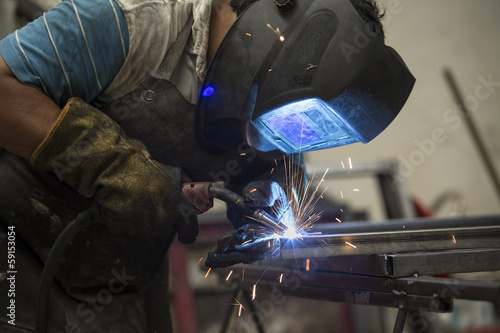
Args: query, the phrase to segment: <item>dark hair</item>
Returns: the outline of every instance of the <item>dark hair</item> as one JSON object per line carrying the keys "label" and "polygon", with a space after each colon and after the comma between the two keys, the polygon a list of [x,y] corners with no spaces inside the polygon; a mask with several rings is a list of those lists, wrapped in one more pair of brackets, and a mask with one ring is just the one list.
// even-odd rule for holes
{"label": "dark hair", "polygon": [[[364,20],[376,34],[380,38],[384,40],[385,36],[384,35],[383,27],[380,20],[385,14],[379,10],[377,3],[373,0],[349,0],[353,6]],[[252,4],[259,0],[231,0],[230,5],[236,12],[238,16],[247,8]],[[273,1],[271,0],[260,0],[263,1]]]}

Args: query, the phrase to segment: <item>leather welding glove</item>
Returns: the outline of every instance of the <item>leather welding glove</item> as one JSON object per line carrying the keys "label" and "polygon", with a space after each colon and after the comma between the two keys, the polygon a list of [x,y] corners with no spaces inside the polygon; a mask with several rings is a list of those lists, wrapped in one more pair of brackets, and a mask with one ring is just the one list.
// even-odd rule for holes
{"label": "leather welding glove", "polygon": [[[273,169],[271,173],[267,173],[246,184],[240,192],[243,197],[245,205],[251,208],[259,208],[274,216],[277,211],[271,207],[288,201],[287,193],[289,192],[290,187],[300,186],[304,186],[303,175],[303,170],[301,166],[295,163],[288,163],[287,167],[281,165]],[[244,216],[233,205],[229,205],[226,214],[232,223],[235,229],[252,222]]]}
{"label": "leather welding glove", "polygon": [[44,140],[32,155],[30,161],[34,167],[53,172],[85,198],[92,198],[100,205],[103,216],[110,230],[118,235],[125,236],[145,235],[150,234],[167,235],[177,231],[180,242],[193,243],[198,233],[197,217],[190,203],[181,190],[181,170],[176,167],[162,165],[152,159],[143,143],[127,136],[118,124],[106,115],[78,98],[71,98],[64,107],[56,123]]}
{"label": "leather welding glove", "polygon": [[209,251],[205,262],[205,266],[211,268],[218,268],[230,266],[241,263],[245,264],[249,264],[265,258],[267,252],[273,251],[268,245],[268,241],[264,240],[259,240],[251,229],[259,228],[251,225],[246,225],[236,230],[232,230],[223,234],[219,239],[216,246],[215,246]]}

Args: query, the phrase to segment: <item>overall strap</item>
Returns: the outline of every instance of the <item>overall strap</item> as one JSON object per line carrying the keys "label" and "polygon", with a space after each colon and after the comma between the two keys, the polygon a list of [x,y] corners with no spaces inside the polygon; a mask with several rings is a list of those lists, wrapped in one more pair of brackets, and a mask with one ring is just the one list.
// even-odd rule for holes
{"label": "overall strap", "polygon": [[191,32],[192,25],[194,21],[192,14],[185,25],[172,45],[167,52],[164,59],[155,75],[153,75],[157,78],[169,80],[171,77],[176,67],[183,52]]}

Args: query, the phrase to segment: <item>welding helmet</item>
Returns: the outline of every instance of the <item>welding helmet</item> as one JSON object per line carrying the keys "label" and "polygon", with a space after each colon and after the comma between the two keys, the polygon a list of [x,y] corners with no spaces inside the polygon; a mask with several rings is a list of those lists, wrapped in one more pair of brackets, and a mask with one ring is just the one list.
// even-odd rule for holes
{"label": "welding helmet", "polygon": [[412,90],[415,80],[398,54],[377,37],[348,0],[259,0],[246,9],[237,19],[224,38],[208,68],[207,74],[202,86],[196,111],[195,128],[199,141],[204,147],[213,151],[226,151],[234,149],[243,141],[261,152],[279,150],[285,153],[303,152],[339,146],[357,142],[367,143],[384,130],[398,114]]}

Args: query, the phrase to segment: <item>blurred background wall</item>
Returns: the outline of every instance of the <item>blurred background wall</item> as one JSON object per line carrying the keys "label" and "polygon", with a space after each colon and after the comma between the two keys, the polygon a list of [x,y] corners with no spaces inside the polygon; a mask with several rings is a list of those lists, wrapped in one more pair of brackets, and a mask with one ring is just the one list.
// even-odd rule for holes
{"label": "blurred background wall", "polygon": [[[346,162],[351,157],[354,168],[368,161],[389,159],[400,162],[398,173],[409,192],[430,207],[443,195],[450,199],[435,214],[443,216],[463,214],[476,215],[500,213],[500,201],[465,123],[460,114],[443,74],[443,70],[447,68],[452,72],[479,128],[481,136],[493,161],[496,172],[500,173],[500,22],[500,0],[379,0],[378,4],[387,11],[383,21],[386,31],[386,43],[398,51],[416,78],[416,84],[410,97],[400,114],[385,132],[368,144],[357,144],[307,154],[307,164],[327,163],[339,165],[341,161]],[[356,195],[363,196],[362,188]]]}

